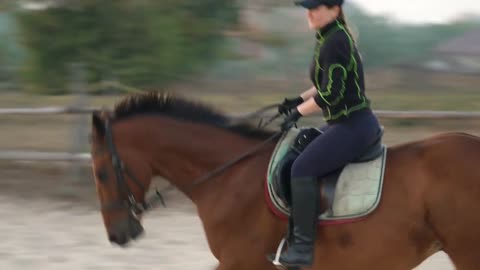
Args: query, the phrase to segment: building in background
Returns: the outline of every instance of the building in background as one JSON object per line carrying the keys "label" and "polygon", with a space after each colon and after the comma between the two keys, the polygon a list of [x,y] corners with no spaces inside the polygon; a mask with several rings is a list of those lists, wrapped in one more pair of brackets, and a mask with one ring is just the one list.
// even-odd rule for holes
{"label": "building in background", "polygon": [[433,59],[429,61],[425,64],[427,68],[438,71],[442,71],[464,73],[480,73],[480,28],[466,32],[460,36],[450,40],[441,43],[433,49]]}

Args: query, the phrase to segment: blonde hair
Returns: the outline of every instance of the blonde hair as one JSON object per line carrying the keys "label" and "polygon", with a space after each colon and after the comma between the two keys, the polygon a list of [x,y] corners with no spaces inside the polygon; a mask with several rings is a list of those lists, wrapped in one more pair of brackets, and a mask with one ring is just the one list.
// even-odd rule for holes
{"label": "blonde hair", "polygon": [[348,33],[353,42],[356,43],[356,41],[354,37],[353,33],[347,22],[345,14],[342,7],[340,6],[339,16],[338,17],[338,21],[339,21],[344,25],[345,29]]}

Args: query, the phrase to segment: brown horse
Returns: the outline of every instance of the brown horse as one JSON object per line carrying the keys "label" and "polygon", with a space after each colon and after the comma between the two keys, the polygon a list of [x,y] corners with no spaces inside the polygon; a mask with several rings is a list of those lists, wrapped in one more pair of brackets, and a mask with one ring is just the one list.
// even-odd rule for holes
{"label": "brown horse", "polygon": [[[240,155],[271,136],[270,132],[243,125],[229,126],[229,118],[203,105],[158,93],[147,93],[127,97],[116,106],[112,115],[93,114],[92,143],[93,169],[104,222],[110,241],[123,246],[142,233],[141,216],[133,214],[145,200],[145,192],[154,176],[162,176],[187,195],[197,207],[212,253],[219,261],[218,270],[256,270],[275,269],[265,256],[274,252],[285,233],[287,224],[274,216],[267,205],[264,196],[264,180],[268,163],[276,142],[269,143],[253,156],[238,163],[208,181],[192,189],[192,181]],[[480,265],[480,139],[466,134],[452,133],[439,135],[422,140],[390,147],[386,167],[382,201],[378,209],[366,219],[360,222],[320,228],[317,237],[314,269],[344,270],[355,269],[401,270],[414,268],[431,255],[441,250],[446,252],[459,270],[479,269]]]}

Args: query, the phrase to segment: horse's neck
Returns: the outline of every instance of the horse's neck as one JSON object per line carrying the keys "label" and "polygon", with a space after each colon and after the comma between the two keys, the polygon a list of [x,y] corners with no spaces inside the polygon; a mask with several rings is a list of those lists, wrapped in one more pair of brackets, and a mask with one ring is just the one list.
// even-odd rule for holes
{"label": "horse's neck", "polygon": [[[206,201],[205,197],[213,197],[225,192],[224,186],[235,180],[239,170],[243,174],[252,177],[251,173],[243,169],[250,163],[254,164],[253,160],[244,161],[240,164],[228,169],[218,176],[212,178],[193,188],[193,181],[209,173],[213,170],[238,157],[262,141],[246,138],[240,135],[221,129],[205,125],[189,123],[166,118],[161,118],[147,124],[155,132],[148,132],[155,137],[149,139],[151,147],[153,170],[155,174],[164,177],[193,200],[197,204],[201,201]],[[273,147],[263,150],[264,155],[253,158],[258,165],[258,158],[264,163],[268,162],[268,156]]]}

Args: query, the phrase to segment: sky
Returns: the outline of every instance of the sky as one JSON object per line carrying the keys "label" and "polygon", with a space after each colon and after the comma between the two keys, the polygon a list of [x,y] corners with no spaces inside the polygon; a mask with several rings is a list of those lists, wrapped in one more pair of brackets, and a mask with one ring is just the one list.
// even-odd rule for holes
{"label": "sky", "polygon": [[463,14],[476,14],[480,15],[480,0],[419,0],[415,1],[393,0],[346,0],[358,4],[366,10],[373,14],[380,14],[392,16],[395,20],[408,23],[438,23],[447,22],[459,18]]}

